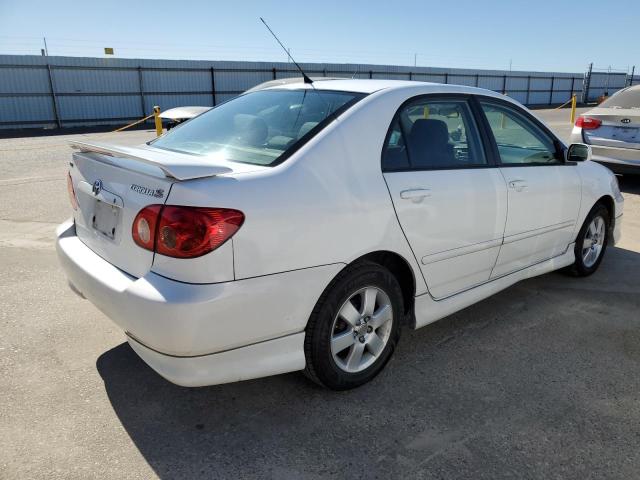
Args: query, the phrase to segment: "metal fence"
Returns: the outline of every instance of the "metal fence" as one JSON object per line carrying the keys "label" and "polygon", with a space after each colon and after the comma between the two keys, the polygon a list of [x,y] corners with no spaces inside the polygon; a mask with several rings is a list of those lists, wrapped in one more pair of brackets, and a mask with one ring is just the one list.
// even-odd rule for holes
{"label": "metal fence", "polygon": [[587,103],[596,101],[602,97],[610,96],[617,91],[628,86],[640,84],[640,76],[634,76],[635,66],[630,75],[625,72],[613,72],[609,70],[594,70],[591,65],[585,75],[582,99],[583,103]]}
{"label": "metal fence", "polygon": [[[20,56],[0,55],[0,128],[65,127],[125,123],[145,116],[151,112],[154,105],[159,105],[163,110],[177,106],[195,105],[214,106],[264,81],[300,75],[292,64],[280,62],[180,61],[163,60],[100,58]],[[591,85],[587,85],[584,74],[544,72],[524,72],[373,65],[302,63],[309,76],[411,80],[475,86],[504,93],[527,105],[552,105],[566,102],[574,93],[581,97],[584,87],[589,86],[589,98],[597,94],[600,88],[591,76]],[[611,91],[618,84],[617,80],[609,86]]]}

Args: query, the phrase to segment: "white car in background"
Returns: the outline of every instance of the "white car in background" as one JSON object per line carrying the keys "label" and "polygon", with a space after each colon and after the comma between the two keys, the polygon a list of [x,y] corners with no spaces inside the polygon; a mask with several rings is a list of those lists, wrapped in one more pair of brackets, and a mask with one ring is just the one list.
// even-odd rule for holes
{"label": "white car in background", "polygon": [[588,111],[578,118],[570,136],[570,142],[581,142],[591,145],[593,152],[593,160],[605,165],[616,173],[625,174],[640,174],[640,84],[618,91],[595,108]]}
{"label": "white car in background", "polygon": [[590,160],[590,147],[579,144],[568,147],[517,102],[490,91],[468,87],[400,81],[364,80],[328,80],[287,84],[246,93],[211,110],[155,140],[137,148],[77,142],[67,182],[74,216],[58,228],[58,256],[71,284],[124,330],[131,347],[158,373],[178,385],[203,386],[301,370],[318,383],[333,389],[349,389],[370,380],[385,366],[397,344],[402,323],[416,329],[481,300],[518,281],[565,267],[578,276],[590,275],[598,268],[607,246],[619,239],[623,200],[612,172]]}
{"label": "white car in background", "polygon": [[211,109],[213,107],[205,106],[184,106],[182,107],[177,107],[166,110],[160,113],[160,118],[164,121],[167,130],[168,130]]}

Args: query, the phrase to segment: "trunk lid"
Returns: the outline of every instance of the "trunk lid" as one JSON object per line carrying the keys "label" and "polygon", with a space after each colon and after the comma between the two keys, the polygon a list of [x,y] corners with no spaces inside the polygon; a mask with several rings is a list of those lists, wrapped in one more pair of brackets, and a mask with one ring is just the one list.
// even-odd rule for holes
{"label": "trunk lid", "polygon": [[155,254],[136,245],[132,236],[132,226],[137,213],[147,205],[165,203],[172,185],[177,181],[213,176],[234,171],[230,166],[216,164],[205,157],[169,152],[147,146],[129,147],[73,142],[72,147],[78,150],[73,156],[69,171],[78,202],[78,208],[74,214],[77,235],[81,241],[103,258],[134,277],[141,277],[151,269]]}
{"label": "trunk lid", "polygon": [[599,119],[602,123],[597,129],[589,130],[583,130],[583,137],[586,143],[594,145],[622,148],[640,149],[640,109],[634,108],[594,108],[584,116]]}

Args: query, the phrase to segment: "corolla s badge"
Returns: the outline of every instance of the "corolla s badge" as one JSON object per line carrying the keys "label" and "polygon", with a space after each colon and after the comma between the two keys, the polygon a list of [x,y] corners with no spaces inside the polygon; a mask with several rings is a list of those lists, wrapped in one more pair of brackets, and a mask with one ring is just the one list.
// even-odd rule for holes
{"label": "corolla s badge", "polygon": [[134,184],[132,184],[130,188],[135,192],[140,194],[145,195],[151,196],[157,198],[162,198],[164,195],[164,189],[155,189]]}
{"label": "corolla s badge", "polygon": [[627,118],[625,118],[621,120],[621,122],[627,124],[631,122],[631,119]]}
{"label": "corolla s badge", "polygon": [[92,192],[94,195],[98,195],[101,192],[102,188],[102,181],[98,179],[99,180],[95,180],[92,186]]}

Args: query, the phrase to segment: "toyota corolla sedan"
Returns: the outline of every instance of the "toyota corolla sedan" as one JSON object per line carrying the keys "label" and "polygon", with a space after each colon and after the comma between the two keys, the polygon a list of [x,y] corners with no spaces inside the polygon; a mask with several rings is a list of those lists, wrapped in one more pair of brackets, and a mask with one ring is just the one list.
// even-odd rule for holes
{"label": "toyota corolla sedan", "polygon": [[581,142],[591,145],[593,150],[593,160],[605,165],[615,172],[622,174],[640,174],[640,84],[618,91],[595,108],[590,110],[578,118],[572,131],[570,138],[571,142]]}
{"label": "toyota corolla sedan", "polygon": [[597,271],[607,247],[619,239],[623,200],[613,173],[590,159],[590,147],[580,143],[567,147],[522,105],[502,95],[482,89],[415,82],[371,80],[328,80],[275,86],[243,94],[137,148],[76,142],[67,183],[74,216],[57,230],[57,252],[72,287],[122,328],[132,348],[157,372],[170,381],[183,386],[210,385],[302,370],[313,380],[332,389],[349,389],[367,382],[382,370],[398,344],[401,327],[419,328],[473,304],[521,280],[562,268],[580,277]]}

